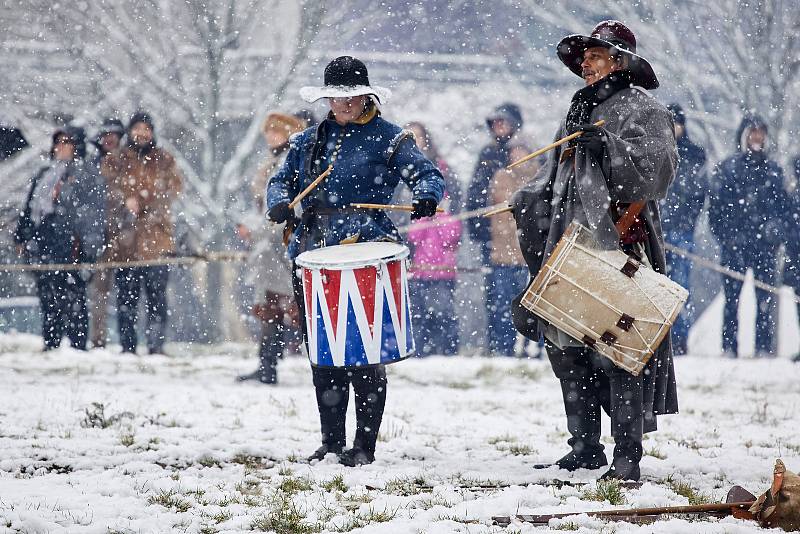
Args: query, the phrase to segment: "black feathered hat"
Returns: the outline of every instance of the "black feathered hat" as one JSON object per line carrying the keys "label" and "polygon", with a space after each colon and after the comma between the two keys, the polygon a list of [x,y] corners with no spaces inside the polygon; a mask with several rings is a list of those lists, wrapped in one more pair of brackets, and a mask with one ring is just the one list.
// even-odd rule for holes
{"label": "black feathered hat", "polygon": [[326,67],[324,73],[324,86],[320,87],[307,86],[300,89],[300,97],[309,102],[314,102],[323,98],[343,98],[367,95],[373,95],[380,103],[384,103],[391,95],[391,90],[382,87],[370,85],[367,68],[363,62],[351,56],[340,56],[329,63]]}
{"label": "black feathered hat", "polygon": [[601,47],[611,49],[611,54],[627,58],[628,62],[627,70],[631,72],[633,84],[648,89],[654,89],[659,86],[659,82],[649,62],[644,58],[636,53],[636,38],[632,31],[620,21],[612,20],[607,20],[598,24],[593,30],[590,36],[575,34],[563,38],[557,47],[557,54],[560,60],[575,74],[582,78],[581,64],[584,58],[584,53],[588,48]]}

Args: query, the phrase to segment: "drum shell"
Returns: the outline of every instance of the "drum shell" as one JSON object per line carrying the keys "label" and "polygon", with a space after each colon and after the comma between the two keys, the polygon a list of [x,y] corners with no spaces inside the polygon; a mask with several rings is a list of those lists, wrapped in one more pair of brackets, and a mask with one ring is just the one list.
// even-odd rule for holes
{"label": "drum shell", "polygon": [[[297,260],[302,280],[309,358],[313,366],[349,368],[394,363],[413,355],[415,351],[413,339],[409,301],[406,258],[409,250],[402,246],[387,257],[379,258],[352,259],[354,249],[339,248],[361,246],[368,252],[372,251],[365,243],[329,247],[325,253],[332,259],[326,263],[317,253],[312,262],[309,256],[300,255]],[[347,256],[345,260],[335,260]]]}
{"label": "drum shell", "polygon": [[668,334],[669,330],[688,297],[688,292],[666,276],[656,272],[644,265],[632,262],[622,250],[603,250],[592,240],[590,229],[573,222],[557,244],[552,253],[524,294],[521,304],[540,318],[609,359],[616,365],[638,376]]}

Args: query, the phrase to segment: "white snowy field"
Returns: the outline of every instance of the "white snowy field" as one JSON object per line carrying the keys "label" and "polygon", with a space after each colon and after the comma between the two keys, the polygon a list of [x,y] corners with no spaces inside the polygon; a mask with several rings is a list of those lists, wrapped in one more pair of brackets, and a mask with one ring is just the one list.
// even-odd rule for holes
{"label": "white snowy field", "polygon": [[[278,387],[233,383],[236,373],[253,369],[252,346],[168,346],[169,356],[124,356],[107,350],[81,353],[67,349],[41,354],[39,337],[18,335],[0,336],[0,532],[148,533],[155,532],[233,532],[274,529],[280,532],[482,533],[497,532],[586,532],[729,533],[762,532],[755,524],[730,518],[696,523],[676,518],[642,526],[580,518],[539,527],[516,523],[505,529],[492,525],[492,515],[569,512],[614,507],[590,494],[595,486],[555,488],[536,483],[556,477],[591,482],[600,472],[533,471],[531,464],[555,459],[565,452],[565,423],[558,385],[546,362],[462,357],[404,361],[389,367],[388,401],[374,465],[346,469],[330,458],[311,466],[298,460],[318,447],[318,420],[307,362],[299,357],[282,360]],[[677,361],[682,414],[660,419],[660,430],[646,438],[642,489],[623,490],[625,506],[685,505],[690,500],[720,500],[734,483],[759,493],[768,487],[775,458],[781,457],[792,471],[800,469],[799,366],[785,359],[762,360],[685,357]],[[463,489],[479,482],[512,485],[498,490]]]}

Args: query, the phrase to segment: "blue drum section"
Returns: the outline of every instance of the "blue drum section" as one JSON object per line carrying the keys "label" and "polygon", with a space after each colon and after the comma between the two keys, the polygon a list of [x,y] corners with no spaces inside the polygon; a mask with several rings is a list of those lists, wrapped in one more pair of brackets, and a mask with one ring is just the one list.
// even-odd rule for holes
{"label": "blue drum section", "polygon": [[413,355],[415,349],[413,340],[407,282],[406,263],[403,259],[375,260],[375,265],[352,268],[327,268],[302,267],[302,272],[309,346],[309,355],[312,365],[327,367],[353,367],[393,363]]}

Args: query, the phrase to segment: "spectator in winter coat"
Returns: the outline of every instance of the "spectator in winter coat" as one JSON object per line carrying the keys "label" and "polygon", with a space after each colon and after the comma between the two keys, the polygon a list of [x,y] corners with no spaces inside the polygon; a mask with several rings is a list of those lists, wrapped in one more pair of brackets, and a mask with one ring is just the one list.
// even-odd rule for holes
{"label": "spectator in winter coat", "polygon": [[[707,192],[708,182],[705,172],[706,157],[704,149],[691,141],[686,130],[686,118],[683,110],[679,104],[673,104],[667,107],[672,112],[678,149],[679,162],[675,180],[671,185],[666,198],[660,201],[662,225],[666,242],[691,252],[694,248],[694,233],[696,222],[703,208]],[[691,302],[686,307],[676,320],[671,330],[674,354],[686,354],[688,333],[692,314]],[[690,260],[667,250],[667,272],[670,278],[691,292],[689,284],[691,264]]]}
{"label": "spectator in winter coat", "polygon": [[[118,153],[109,155],[102,163],[102,172],[108,181],[110,211],[116,219],[111,222],[111,243],[110,260],[115,261],[155,260],[173,254],[174,250],[172,203],[182,188],[182,178],[172,155],[157,146],[152,118],[146,113],[138,112],[131,117],[127,130],[127,146]],[[137,346],[136,323],[140,294],[143,290],[146,297],[147,321],[146,338],[150,354],[163,352],[167,314],[166,290],[168,278],[168,266],[147,266],[118,269],[115,275],[118,297],[118,318],[120,341],[124,352],[135,353]]]}
{"label": "spectator in winter coat", "polygon": [[[432,226],[428,221],[420,221],[413,224],[407,237],[412,248],[412,261],[416,271],[409,282],[413,293],[412,306],[415,320],[414,325],[415,345],[419,356],[438,354],[452,355],[458,353],[458,323],[454,307],[454,294],[457,277],[457,256],[462,230],[461,222],[452,218],[452,214],[456,214],[461,211],[462,198],[461,187],[458,179],[441,156],[427,128],[421,122],[409,122],[404,128],[412,133],[417,146],[427,159],[435,163],[445,180],[446,199],[444,208],[447,213],[435,215],[436,226]],[[411,194],[407,188],[399,188],[394,203],[409,204]],[[403,225],[410,223],[402,213],[394,219]]]}
{"label": "spectator in winter coat", "polygon": [[[75,126],[57,129],[53,136],[51,164],[41,169],[33,178],[25,206],[21,214],[15,234],[15,240],[31,263],[60,264],[94,262],[103,251],[105,219],[102,186],[91,166],[83,164],[86,153],[84,130]],[[87,274],[78,270],[35,271],[37,289],[42,317],[42,332],[46,351],[60,346],[63,335],[67,335],[73,347],[82,350],[87,348],[88,320],[86,300]]]}
{"label": "spectator in winter coat", "polygon": [[[491,216],[487,221],[490,232],[490,271],[486,278],[487,294],[489,347],[494,353],[504,356],[513,356],[517,332],[511,319],[511,302],[525,287],[528,277],[528,271],[519,246],[513,215],[508,213]],[[488,189],[488,197],[491,204],[508,203],[515,192],[535,176],[540,166],[538,160],[531,160],[511,170],[501,169],[495,172]],[[509,160],[515,161],[524,157],[532,152],[528,146],[520,143],[511,143],[508,148]]]}
{"label": "spectator in winter coat", "polygon": [[261,335],[259,353],[260,366],[252,373],[239,376],[238,381],[256,380],[264,384],[277,384],[277,361],[283,356],[286,344],[286,317],[293,306],[293,295],[291,263],[286,256],[286,249],[283,243],[283,228],[266,220],[264,205],[264,193],[268,180],[282,164],[288,150],[290,137],[304,129],[304,123],[295,116],[278,113],[270,113],[263,124],[262,131],[269,150],[266,160],[253,181],[251,189],[254,197],[256,209],[240,223],[239,232],[241,237],[253,244],[246,263],[246,282],[254,287],[256,298],[252,313],[261,321]]}
{"label": "spectator in winter coat", "polygon": [[[267,193],[268,215],[273,222],[282,223],[292,219],[291,200],[331,165],[332,170],[328,177],[302,201],[303,215],[293,234],[288,251],[293,260],[303,251],[349,242],[382,241],[401,241],[397,229],[383,210],[349,210],[350,203],[389,203],[400,181],[405,182],[413,192],[413,219],[433,216],[444,192],[444,181],[435,164],[426,159],[406,132],[381,118],[379,106],[388,96],[388,90],[370,85],[367,69],[363,62],[349,56],[341,56],[325,66],[324,87],[303,87],[300,95],[310,103],[326,97],[331,113],[315,128],[307,129],[290,141],[290,148],[283,165],[270,181]],[[308,460],[323,459],[328,452],[339,453],[339,462],[349,466],[371,463],[374,459],[375,447],[385,404],[387,386],[386,371],[382,364],[356,370],[340,367],[312,367],[322,431],[322,445]],[[343,452],[345,441],[345,419],[351,383],[355,392],[357,428],[353,448]],[[295,275],[295,299],[300,310],[305,309],[301,284]]]}
{"label": "spectator in winter coat", "polygon": [[[107,310],[109,296],[113,279],[112,273],[108,270],[98,270],[93,273],[88,290],[90,305],[90,330],[92,347],[104,347],[107,339]],[[109,154],[118,152],[125,130],[122,122],[115,118],[106,118],[93,141],[97,151],[91,165],[97,174],[101,175],[102,163]],[[107,195],[105,178],[101,176],[103,184],[103,198],[107,204]],[[107,236],[111,233],[106,231]]]}
{"label": "spectator in winter coat", "polygon": [[457,256],[462,229],[460,221],[452,217],[447,193],[442,205],[446,212],[437,214],[432,221],[417,221],[411,224],[408,235],[408,241],[412,249],[412,273],[409,280],[413,318],[415,344],[418,356],[441,355],[453,355],[458,353],[458,325],[454,297],[457,272]]}
{"label": "spectator in winter coat", "polygon": [[[489,206],[488,191],[490,182],[495,172],[511,163],[508,153],[509,142],[522,127],[523,121],[519,107],[512,103],[504,103],[497,107],[485,120],[493,141],[481,149],[465,201],[465,210],[472,211]],[[466,221],[470,238],[480,247],[480,265],[489,268],[491,251],[489,220],[483,217],[474,217]],[[482,289],[485,309],[489,309],[489,295],[491,280],[484,275]],[[487,334],[491,328],[488,324],[491,318],[487,317]],[[491,346],[491,340],[487,339],[485,344]]]}
{"label": "spectator in winter coat", "polygon": [[[523,121],[520,109],[515,103],[504,103],[496,108],[486,119],[486,123],[494,140],[481,150],[467,195],[466,204],[466,209],[470,211],[486,207],[487,205],[489,183],[496,171],[507,166],[511,161],[509,157],[509,142],[523,126]],[[486,219],[481,217],[475,217],[468,220],[468,230],[471,238],[482,246],[484,265],[488,265],[491,251],[489,226]]]}
{"label": "spectator in winter coat", "polygon": [[[784,214],[786,210],[786,196],[784,190],[783,171],[777,163],[769,159],[767,151],[768,131],[766,123],[758,116],[746,116],[739,127],[737,139],[738,153],[719,163],[714,170],[712,177],[709,217],[711,229],[720,244],[722,265],[743,273],[749,268],[753,269],[755,278],[773,285],[777,274],[777,251],[784,237]],[[725,303],[723,331],[723,350],[733,358],[738,355],[738,305],[742,282],[726,276],[724,282]],[[774,352],[773,335],[775,326],[772,314],[775,302],[772,293],[756,288],[758,306],[756,325],[756,355],[768,355]]]}

